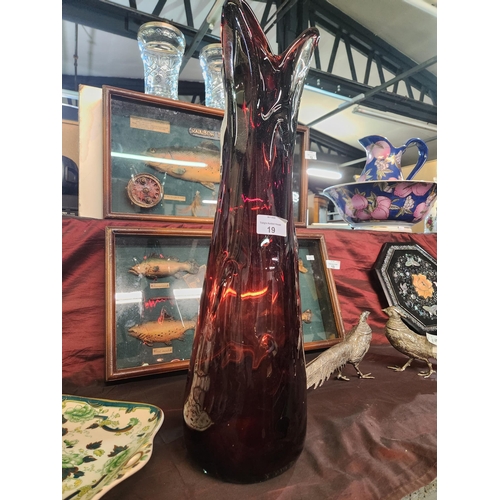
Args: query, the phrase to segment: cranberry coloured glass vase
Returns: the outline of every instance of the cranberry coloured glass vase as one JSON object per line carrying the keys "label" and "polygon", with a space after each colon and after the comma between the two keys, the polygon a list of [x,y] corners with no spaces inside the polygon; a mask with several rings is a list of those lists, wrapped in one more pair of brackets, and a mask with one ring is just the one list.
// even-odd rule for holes
{"label": "cranberry coloured glass vase", "polygon": [[280,474],[292,466],[302,452],[306,431],[306,381],[298,271],[298,248],[293,217],[292,192],[292,167],[299,103],[313,52],[319,40],[319,32],[310,27],[282,54],[274,55],[252,11],[243,0],[226,0],[222,13],[221,31],[226,111],[222,134],[222,173],[219,195],[188,376],[183,410],[185,442],[190,455],[205,472],[228,482],[246,483],[262,481]]}

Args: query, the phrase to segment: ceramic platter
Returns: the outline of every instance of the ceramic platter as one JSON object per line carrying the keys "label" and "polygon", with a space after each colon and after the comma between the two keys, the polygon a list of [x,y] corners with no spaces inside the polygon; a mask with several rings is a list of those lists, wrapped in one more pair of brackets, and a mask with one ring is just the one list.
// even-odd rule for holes
{"label": "ceramic platter", "polygon": [[146,465],[151,456],[154,436],[160,428],[165,416],[160,408],[148,404],[87,398],[68,395],[62,395],[62,500],[74,499],[85,500],[100,498],[113,487]]}

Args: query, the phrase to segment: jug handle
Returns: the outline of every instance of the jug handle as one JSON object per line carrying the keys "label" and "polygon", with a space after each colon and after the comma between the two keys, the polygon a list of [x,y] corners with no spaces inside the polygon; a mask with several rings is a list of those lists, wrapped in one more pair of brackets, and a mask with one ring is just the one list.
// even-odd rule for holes
{"label": "jug handle", "polygon": [[428,156],[428,148],[424,141],[420,139],[416,138],[412,138],[407,141],[405,145],[406,149],[410,144],[415,143],[417,146],[419,152],[419,156],[416,164],[411,173],[407,176],[406,180],[411,180],[418,172],[422,167],[427,160]]}

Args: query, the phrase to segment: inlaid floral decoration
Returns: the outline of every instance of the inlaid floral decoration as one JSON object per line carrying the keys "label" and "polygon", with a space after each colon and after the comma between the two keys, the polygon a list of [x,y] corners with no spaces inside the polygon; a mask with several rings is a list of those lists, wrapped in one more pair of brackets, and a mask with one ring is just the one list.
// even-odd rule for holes
{"label": "inlaid floral decoration", "polygon": [[392,278],[397,288],[396,289],[401,301],[412,314],[420,318],[424,321],[427,321],[437,317],[437,268],[430,262],[413,251],[410,251],[398,256],[395,260],[392,269]]}

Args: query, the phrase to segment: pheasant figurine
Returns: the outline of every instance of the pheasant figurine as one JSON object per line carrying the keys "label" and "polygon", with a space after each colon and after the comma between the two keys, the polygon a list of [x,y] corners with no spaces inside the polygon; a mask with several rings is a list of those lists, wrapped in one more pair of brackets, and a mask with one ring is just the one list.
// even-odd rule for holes
{"label": "pheasant figurine", "polygon": [[369,348],[372,337],[372,331],[367,322],[369,311],[365,311],[361,313],[359,321],[355,327],[348,332],[344,340],[340,343],[334,345],[311,361],[306,366],[307,388],[321,386],[325,380],[329,379],[331,375],[337,371],[337,379],[349,380],[346,376],[342,375],[342,369],[348,363],[353,365],[360,378],[373,378],[370,373],[363,375],[359,369],[359,365]]}
{"label": "pheasant figurine", "polygon": [[418,334],[414,332],[402,321],[401,317],[405,317],[406,313],[398,306],[391,306],[383,310],[389,317],[385,327],[385,334],[391,345],[400,352],[409,357],[408,361],[401,367],[395,366],[388,366],[387,368],[397,371],[404,371],[411,363],[415,359],[425,362],[428,367],[428,371],[421,371],[418,375],[428,378],[435,371],[429,359],[433,358],[437,360],[437,346],[428,341],[426,337]]}

